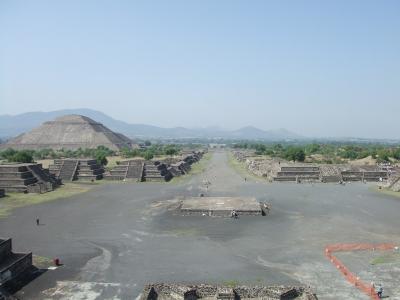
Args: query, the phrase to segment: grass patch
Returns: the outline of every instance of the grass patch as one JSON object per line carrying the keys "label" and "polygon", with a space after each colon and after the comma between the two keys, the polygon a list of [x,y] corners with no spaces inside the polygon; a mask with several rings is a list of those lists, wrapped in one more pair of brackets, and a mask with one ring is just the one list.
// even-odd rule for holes
{"label": "grass patch", "polygon": [[53,263],[52,259],[49,258],[36,255],[33,255],[32,259],[33,261],[33,265],[40,269],[46,269],[51,266],[53,265]]}
{"label": "grass patch", "polygon": [[390,252],[392,253],[387,253],[381,256],[375,258],[369,263],[372,265],[384,264],[389,263],[400,263],[400,253],[398,252]]}
{"label": "grass patch", "polygon": [[86,184],[74,183],[67,183],[53,191],[42,194],[30,193],[6,193],[5,197],[0,199],[0,218],[5,217],[9,215],[13,209],[24,206],[38,204],[72,196],[82,193],[86,192],[92,189],[96,184],[90,182]]}
{"label": "grass patch", "polygon": [[222,284],[226,286],[231,288],[235,288],[235,287],[239,286],[240,282],[237,280],[224,280],[226,281],[222,281]]}
{"label": "grass patch", "polygon": [[194,175],[199,174],[205,171],[207,168],[211,159],[212,155],[211,153],[205,153],[201,159],[197,162],[193,164],[191,169],[189,173],[190,175]]}
{"label": "grass patch", "polygon": [[386,195],[395,197],[400,198],[400,192],[396,192],[388,189],[387,188],[383,188],[379,189],[380,188],[376,186],[372,186],[371,188],[372,190]]}
{"label": "grass patch", "polygon": [[178,177],[173,177],[171,181],[169,182],[176,184],[178,184],[184,182],[190,178],[190,175],[196,175],[204,172],[207,168],[208,167],[211,160],[212,154],[208,152],[203,155],[203,156],[199,161],[193,164],[192,163],[191,169],[187,175],[183,175]]}

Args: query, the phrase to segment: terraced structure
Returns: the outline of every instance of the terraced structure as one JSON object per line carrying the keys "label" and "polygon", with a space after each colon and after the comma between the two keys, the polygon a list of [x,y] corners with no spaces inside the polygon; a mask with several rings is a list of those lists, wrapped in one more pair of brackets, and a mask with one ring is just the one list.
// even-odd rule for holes
{"label": "terraced structure", "polygon": [[42,168],[42,164],[28,163],[19,164],[17,163],[12,163],[8,164],[0,164],[0,189],[2,189],[6,192],[27,192],[42,193],[51,191],[57,187],[60,182],[46,170]]}
{"label": "terraced structure", "polygon": [[53,164],[50,165],[49,168],[50,173],[57,177],[61,179],[65,182],[77,180],[98,180],[103,178],[104,168],[100,165],[99,165],[95,159],[56,159]]}

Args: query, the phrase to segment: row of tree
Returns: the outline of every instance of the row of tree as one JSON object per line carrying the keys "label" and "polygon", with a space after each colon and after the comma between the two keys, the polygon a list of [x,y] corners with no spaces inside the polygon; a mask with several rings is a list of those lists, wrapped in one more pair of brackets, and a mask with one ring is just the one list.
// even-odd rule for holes
{"label": "row of tree", "polygon": [[35,160],[46,159],[69,158],[86,158],[90,157],[96,159],[98,163],[105,165],[107,164],[107,156],[115,155],[115,152],[103,146],[100,146],[95,149],[86,149],[68,150],[64,149],[56,150],[51,149],[33,150],[16,150],[11,148],[1,151],[0,152],[0,158],[9,162],[31,163]]}
{"label": "row of tree", "polygon": [[236,143],[232,145],[233,148],[246,149],[254,149],[257,155],[268,155],[274,157],[281,157],[289,160],[304,161],[306,157],[315,154],[320,154],[329,159],[326,162],[340,161],[342,159],[348,159],[352,160],[365,158],[370,156],[380,162],[389,162],[392,160],[400,160],[400,147],[398,146],[377,144],[338,144],[340,143],[322,144],[314,143],[297,145],[283,144],[268,144],[258,143],[245,142],[241,143]]}
{"label": "row of tree", "polygon": [[181,150],[181,146],[176,145],[172,144],[156,144],[154,145],[149,145],[143,148],[135,149],[123,148],[121,151],[121,156],[126,157],[124,158],[142,157],[147,160],[149,160],[155,157],[156,156],[168,155],[169,156],[177,155]]}

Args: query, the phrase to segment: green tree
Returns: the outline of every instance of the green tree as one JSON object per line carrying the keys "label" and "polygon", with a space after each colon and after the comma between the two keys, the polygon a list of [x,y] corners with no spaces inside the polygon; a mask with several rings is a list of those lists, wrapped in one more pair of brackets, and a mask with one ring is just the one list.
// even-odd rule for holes
{"label": "green tree", "polygon": [[263,144],[256,144],[254,147],[256,151],[254,152],[258,155],[262,155],[266,150],[266,146]]}
{"label": "green tree", "polygon": [[300,147],[289,147],[285,150],[284,155],[284,157],[288,160],[298,161],[303,162],[305,159],[305,154],[304,150]]}
{"label": "green tree", "polygon": [[154,155],[152,151],[146,151],[144,154],[144,159],[146,160],[150,160],[154,158]]}
{"label": "green tree", "polygon": [[171,147],[165,149],[165,154],[168,155],[172,155],[170,156],[177,154],[178,152],[179,151],[175,148]]}
{"label": "green tree", "polygon": [[107,155],[106,152],[102,151],[98,151],[95,155],[95,158],[98,164],[105,165],[107,165],[108,161],[107,159]]}
{"label": "green tree", "polygon": [[400,160],[400,148],[396,148],[398,149],[394,149],[392,154],[393,158],[398,159],[396,160]]}
{"label": "green tree", "polygon": [[382,149],[377,152],[378,160],[381,162],[389,162],[390,160],[389,155],[390,157],[390,153],[389,151],[385,149]]}
{"label": "green tree", "polygon": [[8,159],[9,161],[14,162],[27,163],[31,163],[33,162],[33,158],[32,151],[24,150],[22,150],[17,152]]}

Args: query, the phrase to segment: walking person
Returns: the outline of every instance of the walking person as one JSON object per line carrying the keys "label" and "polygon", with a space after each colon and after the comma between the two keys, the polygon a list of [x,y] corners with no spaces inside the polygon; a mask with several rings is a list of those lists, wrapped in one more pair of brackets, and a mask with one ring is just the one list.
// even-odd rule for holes
{"label": "walking person", "polygon": [[40,225],[40,221],[38,217],[36,220],[36,225],[39,226]]}
{"label": "walking person", "polygon": [[378,289],[377,296],[380,298],[384,297],[383,296],[383,288],[381,285]]}

